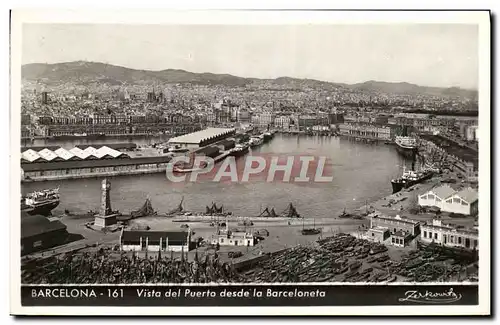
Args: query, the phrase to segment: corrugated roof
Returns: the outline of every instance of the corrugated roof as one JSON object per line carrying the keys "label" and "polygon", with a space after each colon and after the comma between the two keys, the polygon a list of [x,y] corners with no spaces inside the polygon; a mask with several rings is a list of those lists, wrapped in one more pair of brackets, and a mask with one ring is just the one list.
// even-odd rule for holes
{"label": "corrugated roof", "polygon": [[44,162],[42,161],[50,162],[74,160],[99,159],[102,158],[120,158],[128,156],[121,152],[106,146],[101,147],[98,149],[90,146],[83,150],[77,147],[67,150],[63,148],[59,148],[55,151],[45,148],[38,152],[31,149],[29,149],[21,153],[21,160],[27,162]]}
{"label": "corrugated roof", "polygon": [[58,158],[58,155],[56,154],[52,151],[46,148],[38,152],[39,156],[48,161],[52,161],[53,159]]}
{"label": "corrugated roof", "polygon": [[91,146],[83,150],[83,152],[87,153],[88,156],[86,157],[93,156],[99,158],[101,158],[97,156],[97,149]]}
{"label": "corrugated roof", "polygon": [[202,141],[217,137],[226,134],[236,131],[234,128],[207,128],[207,129],[191,133],[177,137],[172,138],[167,142],[172,143],[179,143],[198,144]]}
{"label": "corrugated roof", "polygon": [[107,155],[112,156],[110,157],[116,158],[122,154],[122,153],[116,150],[110,148],[106,146],[104,146],[96,150],[94,155],[99,158],[101,158]]}
{"label": "corrugated roof", "polygon": [[54,151],[56,155],[64,160],[68,160],[74,157],[75,157],[75,155],[69,151],[65,149],[61,148],[58,149]]}
{"label": "corrugated roof", "polygon": [[21,154],[21,158],[30,162],[33,162],[40,159],[43,159],[37,152],[31,149],[29,149]]}
{"label": "corrugated roof", "polygon": [[83,150],[82,150],[79,148],[76,147],[69,150],[75,156],[81,159],[86,159],[89,155],[88,153]]}
{"label": "corrugated roof", "polygon": [[455,193],[456,192],[453,188],[446,184],[445,184],[438,187],[432,189],[428,192],[427,193],[431,192],[433,193],[441,199],[445,199],[449,197]]}
{"label": "corrugated roof", "polygon": [[472,203],[478,200],[478,193],[475,189],[471,188],[466,188],[455,194],[464,200],[469,203]]}

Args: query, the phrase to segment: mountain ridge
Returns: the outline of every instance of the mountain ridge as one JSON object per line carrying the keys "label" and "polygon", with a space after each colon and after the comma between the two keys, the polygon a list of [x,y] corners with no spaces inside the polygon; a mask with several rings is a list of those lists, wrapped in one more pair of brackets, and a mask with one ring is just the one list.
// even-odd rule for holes
{"label": "mountain ridge", "polygon": [[271,83],[278,86],[306,86],[314,88],[344,88],[361,91],[400,94],[448,96],[454,96],[470,98],[477,98],[477,90],[466,89],[457,87],[434,87],[422,86],[406,82],[388,82],[371,80],[360,83],[350,84],[308,79],[297,78],[285,76],[272,79],[239,77],[229,74],[219,74],[207,72],[196,73],[180,69],[146,70],[134,69],[100,62],[78,61],[51,64],[43,63],[33,63],[22,65],[21,70],[22,80],[37,81],[50,85],[66,83],[73,83],[82,85],[96,83],[105,83],[111,85],[170,83],[187,83],[213,85],[244,86],[254,83]]}

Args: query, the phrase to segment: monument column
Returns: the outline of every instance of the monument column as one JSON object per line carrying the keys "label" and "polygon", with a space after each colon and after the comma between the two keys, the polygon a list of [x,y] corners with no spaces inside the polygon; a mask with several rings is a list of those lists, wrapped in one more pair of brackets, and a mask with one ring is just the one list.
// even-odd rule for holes
{"label": "monument column", "polygon": [[111,187],[110,183],[106,177],[102,182],[101,195],[101,200],[100,215],[103,216],[111,215],[112,213],[110,197],[110,187]]}

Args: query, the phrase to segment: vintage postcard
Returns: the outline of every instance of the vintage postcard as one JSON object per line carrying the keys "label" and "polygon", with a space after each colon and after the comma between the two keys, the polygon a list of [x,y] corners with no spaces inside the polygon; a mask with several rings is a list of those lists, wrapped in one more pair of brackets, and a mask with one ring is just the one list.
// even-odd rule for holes
{"label": "vintage postcard", "polygon": [[13,10],[11,22],[11,247],[11,314],[20,315],[490,315],[490,13],[486,11],[306,11],[87,11],[54,10]]}

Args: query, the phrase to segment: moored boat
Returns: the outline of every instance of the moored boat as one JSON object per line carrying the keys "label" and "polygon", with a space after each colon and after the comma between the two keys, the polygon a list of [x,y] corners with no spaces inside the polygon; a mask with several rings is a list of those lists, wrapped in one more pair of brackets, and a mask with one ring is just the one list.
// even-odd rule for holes
{"label": "moored boat", "polygon": [[21,197],[21,211],[29,214],[30,215],[40,215],[47,216],[51,215],[51,211],[57,207],[60,203],[59,188],[54,189],[48,189],[40,191],[31,192],[26,195]]}
{"label": "moored boat", "polygon": [[249,152],[249,145],[247,144],[237,144],[234,148],[230,149],[230,155],[232,156],[239,157]]}
{"label": "moored boat", "polygon": [[429,169],[425,169],[417,172],[412,170],[406,171],[405,169],[402,176],[396,179],[392,179],[391,181],[393,192],[393,194],[410,187],[420,183],[431,178],[435,173]]}
{"label": "moored boat", "polygon": [[264,138],[261,134],[261,136],[255,136],[251,137],[249,143],[250,147],[256,147],[262,145],[264,142]]}
{"label": "moored boat", "polygon": [[416,138],[409,136],[396,136],[395,141],[396,147],[399,153],[406,157],[412,158],[416,155],[418,147]]}

